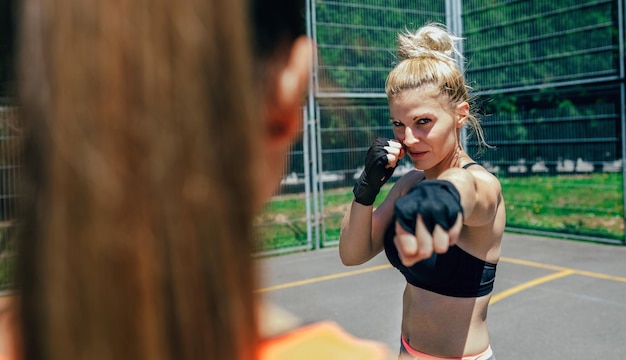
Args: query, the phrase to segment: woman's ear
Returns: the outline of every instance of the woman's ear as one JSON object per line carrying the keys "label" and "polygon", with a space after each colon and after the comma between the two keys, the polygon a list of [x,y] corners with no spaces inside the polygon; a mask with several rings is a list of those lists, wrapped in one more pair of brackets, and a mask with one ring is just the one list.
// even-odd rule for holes
{"label": "woman's ear", "polygon": [[284,66],[277,69],[275,85],[275,93],[269,105],[266,127],[270,143],[275,141],[277,146],[279,144],[292,143],[300,128],[303,100],[308,89],[310,65],[311,63],[313,42],[306,36],[301,36],[294,42]]}
{"label": "woman's ear", "polygon": [[280,60],[269,64],[268,82],[270,88],[262,89],[265,101],[264,106],[265,116],[262,120],[262,127],[263,133],[261,148],[258,154],[262,173],[259,192],[259,204],[265,202],[274,192],[278,186],[285,167],[287,156],[290,148],[299,134],[303,121],[303,108],[305,96],[308,89],[312,49],[313,43],[309,38],[302,36],[295,41],[284,58],[279,56]]}
{"label": "woman's ear", "polygon": [[469,106],[468,102],[463,101],[465,102],[463,102],[457,106],[457,116],[458,114],[457,128],[460,128],[464,125],[467,120],[469,116]]}

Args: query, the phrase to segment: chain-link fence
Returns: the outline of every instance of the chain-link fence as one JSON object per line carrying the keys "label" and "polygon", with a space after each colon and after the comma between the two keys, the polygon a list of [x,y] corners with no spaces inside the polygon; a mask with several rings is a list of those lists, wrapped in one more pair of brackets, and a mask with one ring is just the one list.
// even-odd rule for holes
{"label": "chain-link fence", "polygon": [[21,164],[17,147],[17,143],[20,137],[19,127],[17,125],[17,109],[5,103],[0,102],[0,221],[0,290],[8,289],[13,280],[13,267],[15,246],[13,236],[16,229],[16,204],[18,195],[18,171]]}
{"label": "chain-link fence", "polygon": [[[307,23],[317,45],[311,77],[311,92],[303,113],[303,130],[299,142],[292,147],[285,176],[275,197],[258,216],[259,253],[290,251],[323,247],[336,243],[342,218],[352,198],[351,187],[360,172],[364,155],[372,139],[377,136],[391,136],[384,87],[386,75],[394,65],[397,34],[406,29],[413,30],[428,22],[443,23],[463,39],[464,67],[488,141],[494,148],[477,151],[471,138],[466,143],[474,158],[500,178],[507,206],[508,229],[624,244],[623,165],[625,120],[624,45],[624,0],[560,0],[548,2],[539,0],[393,0],[352,0],[344,1],[308,0]],[[0,256],[3,260],[12,248],[8,234],[14,228],[15,174],[20,160],[7,148],[2,150],[8,155],[0,165]],[[16,110],[0,103],[0,147],[10,146],[16,133],[13,124]],[[411,167],[403,162],[396,171],[396,178]],[[0,262],[0,275],[6,272]]]}
{"label": "chain-link fence", "polygon": [[490,2],[474,0],[463,2],[463,36],[465,40],[465,55],[468,61],[467,78],[473,85],[487,115],[483,117],[483,125],[489,141],[495,147],[477,158],[501,178],[507,205],[507,227],[513,229],[610,242],[624,243],[623,172],[622,168],[624,111],[623,26],[623,1],[607,0],[585,1],[510,1]]}
{"label": "chain-link fence", "polygon": [[[302,151],[292,153],[292,164],[310,164],[310,177],[297,180],[310,185],[309,193],[282,186],[282,195],[270,203],[270,207],[280,207],[285,213],[292,207],[277,205],[293,199],[307,199],[308,215],[299,207],[294,208],[294,215],[308,223],[309,241],[301,243],[312,248],[334,245],[337,241],[342,218],[352,198],[351,189],[371,140],[377,136],[391,137],[384,87],[385,76],[395,63],[396,34],[406,29],[414,30],[428,22],[443,23],[463,39],[464,68],[475,97],[474,106],[479,115],[491,148],[484,150],[475,149],[473,139],[468,139],[467,147],[476,160],[500,178],[507,206],[507,222],[509,230],[624,244],[623,154],[624,150],[624,47],[623,0],[603,0],[587,1],[563,0],[548,2],[538,0],[358,1],[334,1],[310,0],[309,20],[312,34],[318,44],[313,75],[313,93],[307,105],[309,155],[306,161],[294,161]],[[395,172],[398,176],[411,168],[404,162]],[[304,174],[303,168],[295,167],[297,174]]]}

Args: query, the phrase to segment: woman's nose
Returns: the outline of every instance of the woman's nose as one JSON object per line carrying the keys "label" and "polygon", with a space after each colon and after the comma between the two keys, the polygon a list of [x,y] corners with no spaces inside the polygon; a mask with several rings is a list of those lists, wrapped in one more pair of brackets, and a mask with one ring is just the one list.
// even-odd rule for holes
{"label": "woman's nose", "polygon": [[415,136],[411,128],[406,126],[405,131],[403,143],[408,146],[412,145],[418,142],[419,142],[418,138]]}

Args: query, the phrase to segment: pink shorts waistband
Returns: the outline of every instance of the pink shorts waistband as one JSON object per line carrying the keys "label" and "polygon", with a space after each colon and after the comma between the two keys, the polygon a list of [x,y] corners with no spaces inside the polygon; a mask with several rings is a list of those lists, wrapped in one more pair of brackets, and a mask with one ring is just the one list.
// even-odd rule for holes
{"label": "pink shorts waistband", "polygon": [[489,345],[486,350],[479,354],[475,355],[453,358],[443,358],[423,353],[411,347],[408,342],[404,336],[402,336],[401,339],[404,348],[408,354],[412,356],[417,360],[489,360],[493,355],[493,351]]}

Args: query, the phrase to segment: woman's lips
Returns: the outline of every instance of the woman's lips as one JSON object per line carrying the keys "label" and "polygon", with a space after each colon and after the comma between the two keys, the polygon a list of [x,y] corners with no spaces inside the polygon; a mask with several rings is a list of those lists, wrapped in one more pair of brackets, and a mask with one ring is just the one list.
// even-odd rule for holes
{"label": "woman's lips", "polygon": [[421,159],[428,153],[425,151],[409,151],[408,153],[411,158],[415,160]]}

